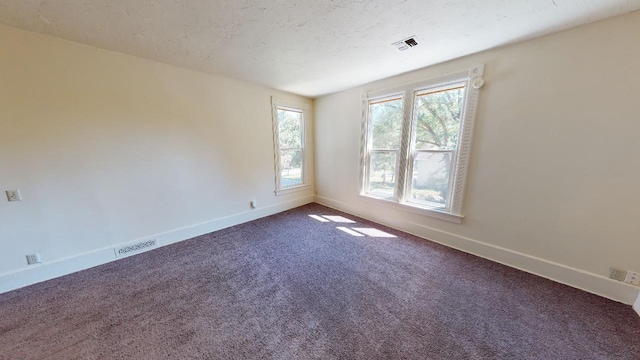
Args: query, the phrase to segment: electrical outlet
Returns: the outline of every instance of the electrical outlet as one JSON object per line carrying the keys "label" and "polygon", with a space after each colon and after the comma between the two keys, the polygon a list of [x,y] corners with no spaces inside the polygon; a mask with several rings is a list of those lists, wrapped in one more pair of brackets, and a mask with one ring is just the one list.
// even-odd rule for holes
{"label": "electrical outlet", "polygon": [[7,198],[9,202],[16,201],[21,201],[22,199],[20,192],[20,190],[6,190],[6,192]]}
{"label": "electrical outlet", "polygon": [[26,254],[27,262],[30,265],[34,264],[41,263],[41,259],[39,253],[36,253],[27,255]]}
{"label": "electrical outlet", "polygon": [[640,285],[640,273],[632,271],[627,271],[626,278],[625,276],[624,282],[634,285]]}

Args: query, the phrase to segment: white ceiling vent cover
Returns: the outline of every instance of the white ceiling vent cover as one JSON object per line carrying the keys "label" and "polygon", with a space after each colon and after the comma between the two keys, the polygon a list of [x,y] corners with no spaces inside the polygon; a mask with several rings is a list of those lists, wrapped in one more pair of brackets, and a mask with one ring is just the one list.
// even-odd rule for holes
{"label": "white ceiling vent cover", "polygon": [[118,258],[127,256],[143,252],[153,248],[157,248],[159,243],[157,238],[152,238],[154,239],[150,239],[134,243],[126,245],[116,248],[114,248],[116,257]]}
{"label": "white ceiling vent cover", "polygon": [[398,48],[398,50],[403,51],[413,47],[418,46],[419,42],[416,36],[412,36],[405,39],[396,42],[392,44],[394,46]]}

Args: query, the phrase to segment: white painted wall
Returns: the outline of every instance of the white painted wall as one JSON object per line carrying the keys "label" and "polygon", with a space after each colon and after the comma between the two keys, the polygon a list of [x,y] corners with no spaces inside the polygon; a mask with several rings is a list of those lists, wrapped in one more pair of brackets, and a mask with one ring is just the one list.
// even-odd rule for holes
{"label": "white painted wall", "polygon": [[[303,102],[311,100],[258,86],[179,68],[7,27],[0,25],[0,190],[20,188],[24,201],[10,203],[0,198],[0,292],[51,277],[112,260],[114,245],[162,233],[161,242],[171,242],[313,201],[313,190],[275,197],[274,189],[273,141],[270,99],[271,95]],[[44,265],[27,267],[25,255],[34,252],[41,253]],[[249,201],[256,199],[259,210],[250,211]],[[314,139],[310,125],[307,139]]]}
{"label": "white painted wall", "polygon": [[[488,51],[316,99],[316,186],[319,202],[411,232],[486,257],[630,304],[636,299],[638,288],[610,280],[606,277],[610,266],[639,271],[640,235],[638,216],[640,167],[638,163],[640,126],[638,100],[640,93],[640,47],[636,45],[640,34],[640,11],[552,35]],[[383,89],[464,69],[484,62],[486,84],[480,96],[463,212],[466,217],[460,225],[390,208],[359,198],[357,193],[361,115],[361,95],[367,91]]]}

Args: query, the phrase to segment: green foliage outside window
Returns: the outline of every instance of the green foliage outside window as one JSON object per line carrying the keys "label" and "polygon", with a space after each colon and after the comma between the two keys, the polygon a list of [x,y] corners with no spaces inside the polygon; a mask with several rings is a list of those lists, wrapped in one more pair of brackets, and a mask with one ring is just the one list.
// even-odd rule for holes
{"label": "green foliage outside window", "polygon": [[[457,149],[464,96],[464,87],[435,92],[418,93],[415,98],[414,120],[415,132],[415,150],[449,150],[453,151]],[[399,98],[370,104],[369,113],[372,128],[369,185],[369,192],[383,193],[393,196],[396,177],[396,169],[402,138],[403,114],[403,99]],[[452,160],[452,153],[423,153],[417,154],[413,170],[411,196],[414,200],[440,203],[444,204],[448,194]]]}

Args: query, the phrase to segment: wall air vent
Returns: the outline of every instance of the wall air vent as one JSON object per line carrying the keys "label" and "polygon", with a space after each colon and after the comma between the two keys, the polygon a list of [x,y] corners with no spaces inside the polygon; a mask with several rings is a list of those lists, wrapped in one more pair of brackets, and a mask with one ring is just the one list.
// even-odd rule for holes
{"label": "wall air vent", "polygon": [[403,51],[416,46],[419,44],[417,38],[414,36],[407,38],[394,43],[392,45],[398,48],[398,50]]}
{"label": "wall air vent", "polygon": [[124,257],[149,250],[149,249],[158,247],[158,238],[150,239],[134,243],[125,245],[114,249],[117,258]]}

